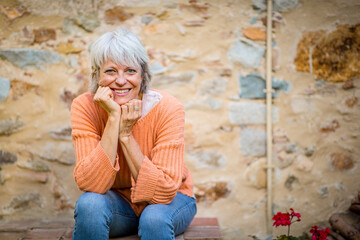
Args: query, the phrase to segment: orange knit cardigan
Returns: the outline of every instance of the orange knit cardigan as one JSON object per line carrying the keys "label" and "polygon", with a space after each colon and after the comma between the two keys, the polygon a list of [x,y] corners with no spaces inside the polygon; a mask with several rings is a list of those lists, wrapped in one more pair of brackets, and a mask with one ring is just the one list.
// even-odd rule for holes
{"label": "orange knit cardigan", "polygon": [[132,128],[133,135],[145,156],[136,182],[132,176],[123,154],[119,143],[114,167],[100,144],[101,139],[108,117],[107,112],[93,101],[93,93],[84,93],[73,100],[71,110],[72,137],[74,142],[76,154],[76,166],[74,172],[74,178],[80,190],[103,194],[110,189],[116,190],[120,194],[128,201],[138,216],[148,204],[169,204],[179,192],[191,197],[193,193],[193,182],[191,174],[184,162],[184,109],[177,99],[162,91],[154,90],[162,95],[161,100],[143,117]]}

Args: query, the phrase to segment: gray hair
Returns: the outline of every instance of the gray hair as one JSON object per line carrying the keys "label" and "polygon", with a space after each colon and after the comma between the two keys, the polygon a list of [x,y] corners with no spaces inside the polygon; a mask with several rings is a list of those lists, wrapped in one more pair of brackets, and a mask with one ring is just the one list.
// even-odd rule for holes
{"label": "gray hair", "polygon": [[89,91],[95,93],[98,87],[99,73],[100,67],[109,60],[113,61],[114,63],[137,68],[137,69],[141,69],[141,75],[142,79],[140,88],[140,92],[143,93],[147,91],[150,86],[151,76],[148,61],[149,63],[149,57],[144,47],[136,34],[125,28],[118,28],[115,30],[104,34],[91,44],[90,51],[91,68],[92,72],[91,77],[91,81],[89,87]]}

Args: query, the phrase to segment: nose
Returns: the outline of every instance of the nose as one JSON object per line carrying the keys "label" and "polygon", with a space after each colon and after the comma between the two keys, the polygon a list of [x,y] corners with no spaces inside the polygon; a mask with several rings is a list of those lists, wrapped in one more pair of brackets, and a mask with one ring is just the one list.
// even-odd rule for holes
{"label": "nose", "polygon": [[127,81],[124,75],[124,74],[119,73],[117,77],[116,78],[115,82],[119,85],[121,85],[121,86],[126,84]]}

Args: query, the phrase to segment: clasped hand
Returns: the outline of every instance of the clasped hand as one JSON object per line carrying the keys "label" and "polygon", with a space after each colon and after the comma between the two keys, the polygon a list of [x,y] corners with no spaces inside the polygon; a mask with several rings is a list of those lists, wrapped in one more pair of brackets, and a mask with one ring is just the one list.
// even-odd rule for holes
{"label": "clasped hand", "polygon": [[126,103],[122,105],[120,105],[114,101],[114,95],[109,87],[104,87],[100,86],[94,96],[94,101],[99,105],[107,112],[109,116],[120,116],[120,120],[119,122],[120,126],[119,131],[119,138],[123,138],[128,137],[132,134],[132,128],[134,124],[141,118],[142,110],[142,101],[138,99],[133,99]]}

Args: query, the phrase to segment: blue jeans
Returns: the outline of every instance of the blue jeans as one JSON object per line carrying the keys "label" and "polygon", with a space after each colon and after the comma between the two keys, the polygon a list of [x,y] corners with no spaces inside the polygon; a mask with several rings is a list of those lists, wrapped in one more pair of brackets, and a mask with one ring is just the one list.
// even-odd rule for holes
{"label": "blue jeans", "polygon": [[133,210],[128,202],[124,200],[122,196],[111,190],[103,194],[88,192],[83,193],[77,201],[74,214],[75,222],[75,226],[73,232],[72,239],[79,240],[107,240],[111,237],[119,237],[138,233],[142,240],[150,239],[165,240],[175,239],[176,235],[183,233],[191,222],[197,211],[195,199],[185,195],[178,193],[170,204],[156,204],[148,205],[143,211],[139,217],[136,216]]}

